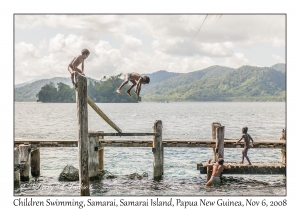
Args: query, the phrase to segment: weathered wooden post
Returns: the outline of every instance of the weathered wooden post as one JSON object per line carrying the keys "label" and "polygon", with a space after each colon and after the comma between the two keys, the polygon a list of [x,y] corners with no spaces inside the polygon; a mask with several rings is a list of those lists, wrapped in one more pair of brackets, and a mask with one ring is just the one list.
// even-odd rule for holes
{"label": "weathered wooden post", "polygon": [[[218,122],[213,122],[211,126],[212,128],[212,140],[216,140],[216,129],[222,125]],[[217,159],[216,152],[216,147],[211,148],[213,149],[214,161],[218,160]]]}
{"label": "weathered wooden post", "polygon": [[163,166],[162,141],[162,122],[161,120],[157,120],[154,122],[153,131],[155,133],[157,133],[157,135],[153,136],[153,146],[152,150],[154,159],[153,160],[153,172],[154,180],[158,180],[162,179],[163,171]]}
{"label": "weathered wooden post", "polygon": [[78,142],[79,164],[79,173],[80,195],[83,196],[88,196],[90,195],[89,182],[89,168],[88,170],[89,162],[89,151],[88,128],[88,118],[87,95],[87,82],[86,77],[83,76],[79,74],[76,74],[76,82],[77,86],[76,97],[77,105],[78,127]]}
{"label": "weathered wooden post", "polygon": [[20,177],[21,181],[29,181],[30,162],[31,156],[30,154],[31,150],[31,145],[27,143],[21,145],[19,145],[20,157],[20,164],[24,165],[23,166],[20,173]]}
{"label": "weathered wooden post", "polygon": [[282,163],[282,164],[286,164],[286,147],[285,147],[281,149]]}
{"label": "weathered wooden post", "polygon": [[[282,163],[285,164],[286,164],[286,147],[284,147],[281,149]],[[286,140],[286,129],[283,129],[282,132],[282,138],[281,136],[280,140]]]}
{"label": "weathered wooden post", "polygon": [[98,156],[99,166],[99,170],[104,170],[104,147],[99,147],[98,152]]}
{"label": "weathered wooden post", "polygon": [[162,146],[161,150],[162,148],[162,175],[164,175],[164,166],[163,168],[164,164],[164,147]]}
{"label": "weathered wooden post", "polygon": [[[93,160],[89,160],[90,164],[89,165],[89,169],[90,173],[95,174],[93,175],[90,174],[90,178],[97,175],[97,179],[99,176],[98,177],[99,173],[102,170],[104,170],[104,147],[99,143],[99,139],[103,139],[105,137],[97,134],[95,136],[95,133],[104,133],[103,131],[99,131],[95,132],[96,131],[90,131],[89,134],[90,144],[90,148],[89,152],[94,154],[89,156],[92,157]],[[93,140],[90,139],[93,138]],[[94,142],[91,142],[92,141]],[[92,163],[94,164],[91,164]],[[92,166],[93,165],[95,166]]]}
{"label": "weathered wooden post", "polygon": [[98,179],[99,166],[98,157],[98,142],[99,137],[97,137],[89,136],[89,168],[89,176],[90,180],[93,180]]}
{"label": "weathered wooden post", "polygon": [[34,177],[39,177],[40,175],[40,149],[36,147],[33,150],[32,148],[31,157],[31,175]]}
{"label": "weathered wooden post", "polygon": [[[98,170],[101,171],[99,170],[104,170],[104,147],[99,146],[98,148],[98,168],[99,166]],[[98,143],[100,139],[104,139],[104,136],[98,136]],[[105,133],[102,131],[98,131],[98,133]],[[99,143],[97,144],[99,145]]]}
{"label": "weathered wooden post", "polygon": [[19,149],[20,148],[16,147],[14,149],[14,165],[15,163],[14,170],[14,187],[16,188],[20,186],[20,171],[19,166],[20,162]]}
{"label": "weathered wooden post", "polygon": [[216,128],[216,147],[217,159],[220,158],[224,158],[224,136],[225,126],[221,126]]}

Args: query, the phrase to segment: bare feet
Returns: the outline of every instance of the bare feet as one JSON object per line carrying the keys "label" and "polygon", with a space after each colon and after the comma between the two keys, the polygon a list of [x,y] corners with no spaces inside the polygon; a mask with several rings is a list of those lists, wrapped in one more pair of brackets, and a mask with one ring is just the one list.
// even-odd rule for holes
{"label": "bare feet", "polygon": [[248,165],[253,165],[250,163],[248,163]]}
{"label": "bare feet", "polygon": [[120,90],[118,89],[115,91],[119,94],[121,94]]}
{"label": "bare feet", "polygon": [[239,164],[244,164],[244,162],[240,162]]}
{"label": "bare feet", "polygon": [[130,96],[131,96],[130,91],[127,90],[126,93]]}

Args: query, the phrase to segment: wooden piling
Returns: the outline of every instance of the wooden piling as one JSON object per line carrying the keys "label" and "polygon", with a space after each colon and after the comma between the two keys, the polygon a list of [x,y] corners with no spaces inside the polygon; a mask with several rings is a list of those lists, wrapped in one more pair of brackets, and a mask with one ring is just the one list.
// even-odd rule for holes
{"label": "wooden piling", "polygon": [[216,128],[221,126],[222,125],[218,122],[213,122],[211,126],[212,126],[212,139],[216,139]]}
{"label": "wooden piling", "polygon": [[216,128],[216,152],[217,157],[216,159],[220,158],[224,158],[224,136],[225,126],[221,126]]}
{"label": "wooden piling", "polygon": [[163,171],[163,161],[162,136],[162,122],[161,120],[157,120],[154,122],[153,131],[154,132],[158,133],[157,134],[156,136],[153,136],[153,146],[152,150],[153,154],[153,174],[154,180],[160,180],[162,179]]}
{"label": "wooden piling", "polygon": [[40,149],[38,148],[36,148],[32,150],[31,155],[31,175],[34,177],[39,177],[40,175]]}
{"label": "wooden piling", "polygon": [[[282,163],[285,164],[286,164],[286,147],[285,147],[281,149]],[[281,136],[280,140],[286,140],[286,129],[283,129],[282,132],[282,138]]]}
{"label": "wooden piling", "polygon": [[164,147],[162,146],[161,150],[162,148],[162,175],[164,175],[164,166],[163,168],[164,164]]}
{"label": "wooden piling", "polygon": [[282,131],[282,135],[280,139],[281,140],[286,140],[286,129],[283,129]]}
{"label": "wooden piling", "polygon": [[76,82],[77,86],[76,97],[77,105],[78,127],[78,142],[79,164],[79,173],[80,195],[83,196],[90,196],[89,181],[89,168],[88,170],[89,162],[89,157],[88,153],[89,149],[88,132],[88,118],[87,95],[87,78],[79,74],[76,74]]}
{"label": "wooden piling", "polygon": [[282,162],[284,164],[286,164],[286,148],[282,148],[281,150]]}
{"label": "wooden piling", "polygon": [[[216,140],[216,129],[222,125],[218,122],[213,122],[211,126],[212,128],[212,140]],[[217,159],[216,151],[216,147],[214,147],[212,148],[213,152],[213,156],[215,162]]]}
{"label": "wooden piling", "polygon": [[[20,169],[14,169],[14,183],[14,187],[16,188],[20,187]],[[19,149],[17,146],[15,149],[14,147],[14,162],[15,166],[14,168],[17,166],[19,166],[20,162]]]}
{"label": "wooden piling", "polygon": [[98,179],[99,166],[98,157],[98,137],[90,137],[89,135],[89,167],[88,165],[89,171],[89,176],[90,180],[94,180]]}
{"label": "wooden piling", "polygon": [[99,147],[98,152],[98,158],[99,166],[99,170],[104,170],[104,147]]}
{"label": "wooden piling", "polygon": [[21,181],[29,181],[30,162],[31,156],[30,154],[31,150],[31,145],[29,144],[23,144],[19,146],[20,156],[20,164],[24,165],[20,171],[20,177]]}

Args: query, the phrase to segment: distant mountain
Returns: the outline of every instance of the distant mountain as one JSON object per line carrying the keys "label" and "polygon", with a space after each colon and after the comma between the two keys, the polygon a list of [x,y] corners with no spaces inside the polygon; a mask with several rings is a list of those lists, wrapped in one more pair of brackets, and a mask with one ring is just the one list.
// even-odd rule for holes
{"label": "distant mountain", "polygon": [[177,76],[182,74],[183,73],[179,73],[169,72],[165,70],[161,70],[150,74],[142,74],[142,76],[146,75],[150,77],[150,84],[154,84],[170,78]]}
{"label": "distant mountain", "polygon": [[[36,96],[43,86],[50,83],[50,82],[54,83],[55,86],[57,86],[57,83],[63,83],[72,87],[72,83],[70,77],[54,77],[56,78],[48,79],[44,79],[33,82],[29,84],[26,84],[20,87],[20,85],[18,88],[18,85],[15,85],[15,101],[20,101],[18,102],[25,101],[30,102],[37,101],[37,97]],[[94,79],[90,78],[87,79],[90,80],[94,81]]]}
{"label": "distant mountain", "polygon": [[283,73],[286,73],[286,64],[282,63],[277,63],[279,64],[276,64],[270,67],[272,68]]}
{"label": "distant mountain", "polygon": [[25,86],[31,83],[27,82],[24,82],[26,83],[22,83],[14,85],[15,88],[17,88]]}
{"label": "distant mountain", "polygon": [[[151,74],[147,74],[151,79],[149,84],[142,86],[141,95],[143,101],[286,101],[286,64],[279,63],[269,67],[265,67],[243,66],[237,69],[221,66],[212,66],[205,69],[187,73],[176,73],[163,70],[158,71]],[[36,96],[43,86],[51,82],[56,85],[61,82],[71,86],[71,81],[70,77],[66,78],[60,77],[54,77],[56,78],[39,80],[20,87],[15,86],[15,101],[37,101]],[[91,78],[88,78],[89,81],[98,81]]]}
{"label": "distant mountain", "polygon": [[145,97],[156,94],[162,94],[172,89],[176,89],[178,87],[187,85],[195,81],[202,79],[215,78],[219,78],[225,75],[230,72],[234,71],[235,69],[227,67],[221,66],[219,66],[215,65],[217,66],[212,66],[205,69],[192,72],[178,75],[165,80],[162,82],[155,83],[153,84],[145,85],[142,87],[141,96],[145,96]]}
{"label": "distant mountain", "polygon": [[[201,78],[180,86],[173,87],[172,86],[174,81],[168,80],[164,82],[164,87],[172,87],[172,88],[164,88],[155,92],[149,92],[143,96],[143,101],[286,101],[285,78],[285,74],[270,67],[264,67],[264,68],[249,66],[244,66],[237,69],[231,69],[222,75],[208,76],[204,76],[207,74],[210,75],[214,75],[211,71],[216,71],[213,69],[206,69],[206,74],[204,72]],[[181,81],[184,75],[176,77],[176,81]]]}

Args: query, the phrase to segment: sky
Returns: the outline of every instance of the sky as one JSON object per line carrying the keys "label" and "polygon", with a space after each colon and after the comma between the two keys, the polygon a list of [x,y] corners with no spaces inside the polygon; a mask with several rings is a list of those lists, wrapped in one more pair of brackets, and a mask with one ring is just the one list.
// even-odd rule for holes
{"label": "sky", "polygon": [[142,74],[149,74],[161,70],[172,72],[186,73],[204,69],[213,65],[217,65],[238,68],[244,65],[268,67],[278,63],[286,63],[286,14],[282,13],[266,14],[227,14],[181,13],[165,14],[161,13],[119,14],[55,14],[17,14],[14,17],[14,83],[18,84],[34,80],[57,77],[70,77],[67,66],[74,57],[80,55],[82,49],[87,48],[91,53],[85,62],[85,74],[95,79],[120,74],[126,74],[133,71]]}

